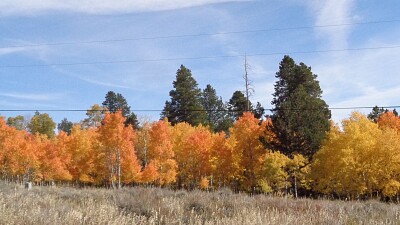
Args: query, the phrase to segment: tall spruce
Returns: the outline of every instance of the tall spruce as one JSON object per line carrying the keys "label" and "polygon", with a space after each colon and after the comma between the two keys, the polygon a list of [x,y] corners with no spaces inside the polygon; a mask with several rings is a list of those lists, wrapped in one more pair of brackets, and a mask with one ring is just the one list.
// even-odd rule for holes
{"label": "tall spruce", "polygon": [[125,98],[120,93],[116,93],[112,91],[110,91],[105,95],[105,100],[102,104],[104,109],[107,109],[109,112],[114,113],[121,111],[123,116],[126,120],[125,121],[125,126],[127,126],[131,125],[134,129],[138,129],[138,122],[136,114],[132,112],[130,112],[130,107],[127,102]]}
{"label": "tall spruce", "polygon": [[309,158],[320,148],[321,143],[330,127],[330,123],[331,113],[325,101],[321,99],[322,92],[319,83],[316,79],[318,76],[312,73],[311,68],[300,62],[298,66],[290,56],[285,56],[280,64],[279,70],[275,77],[279,79],[275,84],[275,90],[272,103],[274,106],[272,113],[273,130],[277,136],[277,142],[273,143],[274,147],[289,156],[291,156],[295,153],[299,153]]}
{"label": "tall spruce", "polygon": [[260,102],[257,102],[255,109],[253,111],[254,117],[261,120],[261,118],[262,120],[265,113],[265,110],[263,106],[262,106]]}
{"label": "tall spruce", "polygon": [[228,132],[229,128],[233,125],[233,120],[229,116],[228,110],[223,101],[221,97],[218,97],[215,89],[209,84],[208,84],[202,93],[202,103],[203,107],[206,111],[206,119],[205,124],[209,126],[213,131],[218,132],[223,131]]}
{"label": "tall spruce", "polygon": [[244,112],[248,111],[252,111],[253,109],[251,102],[249,102],[244,94],[240,91],[235,91],[232,96],[228,103],[228,107],[231,115],[234,120],[238,120],[243,114]]}
{"label": "tall spruce", "polygon": [[171,100],[166,102],[163,112],[161,114],[161,119],[166,117],[173,125],[182,122],[186,122],[190,124],[195,126],[205,122],[206,114],[202,105],[201,100],[202,95],[197,83],[193,77],[190,70],[185,67],[186,66],[181,65],[180,69],[178,69],[176,75],[176,79],[173,83],[174,89],[170,91],[169,96],[170,94]]}
{"label": "tall spruce", "polygon": [[391,112],[396,116],[400,116],[399,115],[395,108],[391,111],[388,109],[386,108],[385,110],[383,107],[379,108],[380,107],[376,106],[374,107],[373,107],[371,112],[368,114],[367,118],[376,123],[377,123],[378,119],[382,116],[382,114],[389,112]]}
{"label": "tall spruce", "polygon": [[367,117],[374,122],[378,122],[377,121],[382,114],[389,111],[387,110],[389,109],[379,108],[378,106],[374,106],[376,107],[373,107],[371,113],[369,113]]}

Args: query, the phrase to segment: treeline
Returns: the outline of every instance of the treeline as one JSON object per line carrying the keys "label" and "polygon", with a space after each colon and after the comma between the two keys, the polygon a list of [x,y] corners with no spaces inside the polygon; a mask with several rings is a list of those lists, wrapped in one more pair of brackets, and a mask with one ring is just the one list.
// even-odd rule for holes
{"label": "treeline", "polygon": [[265,148],[265,141],[275,139],[276,135],[270,130],[271,120],[261,122],[251,113],[246,113],[236,121],[230,131],[229,137],[223,132],[217,133],[211,132],[209,128],[201,125],[192,126],[184,122],[173,125],[165,120],[149,123],[136,131],[130,126],[125,126],[122,114],[119,112],[106,114],[101,126],[97,128],[82,129],[80,125],[73,126],[70,136],[63,132],[51,138],[38,134],[34,135],[7,125],[3,117],[0,121],[1,176],[5,180],[22,182],[28,180],[39,182],[63,181],[81,185],[118,186],[122,184],[149,184],[191,189],[196,188],[211,189],[223,187],[229,187],[236,191],[288,193],[295,195],[299,192],[331,194],[337,197],[359,198],[378,195],[391,197],[398,196],[400,187],[400,119],[391,112],[383,113],[375,123],[360,113],[353,113],[351,117],[342,122],[343,130],[333,125],[321,149],[316,153],[311,162],[299,153],[289,157],[277,151]]}
{"label": "treeline", "polygon": [[271,115],[265,116],[260,103],[255,108],[241,92],[235,92],[229,102],[224,103],[210,84],[202,91],[188,69],[181,65],[173,83],[174,89],[170,91],[170,100],[166,101],[160,121],[139,123],[120,93],[108,92],[102,106],[94,105],[87,113],[87,118],[76,125],[64,119],[58,126],[60,133],[54,134],[55,124],[48,115],[38,113],[28,122],[22,117],[0,118],[0,174],[4,180],[22,182],[26,181],[45,182],[59,181],[72,184],[117,187],[140,184],[190,189],[196,188],[209,189],[228,187],[234,190],[255,193],[267,193],[299,195],[327,195],[335,197],[362,198],[377,197],[398,198],[400,193],[400,120],[396,112],[375,108],[368,116],[355,112],[339,126],[330,121],[330,112],[327,104],[321,99],[322,91],[311,69],[303,63],[297,64],[289,56],[285,56],[280,64],[272,103],[274,107]]}

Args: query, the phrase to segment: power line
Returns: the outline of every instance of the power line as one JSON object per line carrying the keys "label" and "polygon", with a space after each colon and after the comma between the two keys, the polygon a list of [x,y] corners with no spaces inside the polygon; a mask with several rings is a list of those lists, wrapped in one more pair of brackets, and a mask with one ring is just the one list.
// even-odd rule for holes
{"label": "power line", "polygon": [[396,45],[392,46],[386,46],[368,47],[356,48],[334,49],[319,50],[283,52],[263,53],[245,54],[230,55],[210,56],[188,57],[167,58],[151,59],[124,60],[108,61],[81,62],[61,63],[40,64],[12,65],[0,65],[0,68],[25,68],[40,67],[63,66],[69,66],[88,65],[111,64],[139,63],[144,62],[151,62],[170,61],[193,60],[205,60],[209,59],[230,58],[234,58],[248,56],[246,57],[263,56],[285,55],[300,54],[325,53],[335,52],[356,51],[372,50],[387,49],[391,49],[400,48],[400,45]]}
{"label": "power line", "polygon": [[156,36],[145,37],[129,38],[116,39],[100,40],[78,41],[55,42],[51,43],[28,44],[20,45],[4,46],[0,46],[0,49],[11,48],[33,47],[50,46],[74,45],[81,44],[97,44],[101,43],[122,42],[144,40],[171,39],[176,38],[198,37],[207,36],[228,35],[235,34],[256,33],[265,32],[280,31],[299,30],[319,28],[324,28],[337,27],[357,25],[366,25],[387,23],[391,23],[400,22],[400,19],[395,19],[393,20],[388,20],[372,21],[351,23],[331,24],[322,25],[306,26],[291,27],[277,28],[271,28],[251,30],[232,31],[224,32],[207,33],[189,34],[176,35]]}
{"label": "power line", "polygon": [[[89,112],[104,112],[105,110],[78,109],[0,109],[0,112]],[[351,107],[328,107],[329,110],[347,110],[368,109],[372,109],[376,107],[377,106],[355,106]],[[244,112],[247,110],[206,110],[202,109],[204,110],[179,110],[177,111],[196,112]],[[321,110],[321,108],[280,108],[280,110],[306,111]],[[129,111],[134,112],[160,112],[164,110],[162,109],[132,109]],[[390,106],[379,106],[379,108],[391,109],[400,108],[400,105],[394,105]],[[268,109],[264,109],[268,111],[272,111],[275,109],[270,108]]]}

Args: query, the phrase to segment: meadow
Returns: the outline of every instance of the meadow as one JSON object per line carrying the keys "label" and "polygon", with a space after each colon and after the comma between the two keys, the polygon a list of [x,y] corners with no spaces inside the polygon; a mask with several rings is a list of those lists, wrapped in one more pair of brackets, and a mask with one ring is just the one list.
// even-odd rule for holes
{"label": "meadow", "polygon": [[46,187],[40,187],[34,186],[30,191],[20,185],[0,183],[0,224],[155,224],[400,224],[400,205],[392,203],[386,203],[373,200],[367,201],[353,201],[298,199],[260,195],[236,194],[227,189],[210,192],[197,190],[193,191],[173,190],[160,188],[128,187],[117,190],[98,188]]}

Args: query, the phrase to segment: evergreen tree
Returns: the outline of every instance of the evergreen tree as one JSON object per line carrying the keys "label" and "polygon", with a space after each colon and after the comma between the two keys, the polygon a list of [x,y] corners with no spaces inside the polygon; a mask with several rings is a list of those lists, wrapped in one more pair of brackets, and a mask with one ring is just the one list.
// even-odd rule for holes
{"label": "evergreen tree", "polygon": [[399,115],[396,109],[392,109],[394,110],[392,111],[395,116],[399,116]]}
{"label": "evergreen tree", "polygon": [[[240,91],[235,91],[232,96],[228,103],[228,107],[231,112],[231,115],[234,120],[238,120],[243,114],[243,113],[247,111],[247,108],[248,102],[244,94]],[[253,107],[250,101],[249,103],[249,107],[250,105],[249,111],[253,111]]]}
{"label": "evergreen tree", "polygon": [[273,144],[276,149],[292,157],[294,153],[299,153],[309,158],[320,148],[321,143],[330,127],[330,121],[331,114],[327,104],[321,99],[322,91],[317,80],[317,75],[313,74],[310,67],[307,67],[304,63],[296,64],[292,58],[285,56],[280,64],[279,70],[276,74],[277,81],[275,85],[275,91],[272,103],[274,106],[272,118],[273,129],[277,137],[277,141]]}
{"label": "evergreen tree", "polygon": [[388,112],[388,109],[380,108],[378,106],[374,106],[376,107],[373,107],[371,113],[369,113],[367,117],[372,121],[376,123],[379,118],[383,113]]}
{"label": "evergreen tree", "polygon": [[73,123],[66,118],[64,118],[57,126],[57,128],[59,132],[62,131],[66,132],[69,136],[71,134],[72,126],[73,128]]}
{"label": "evergreen tree", "polygon": [[127,103],[126,99],[119,93],[114,93],[113,91],[109,91],[105,96],[105,100],[102,104],[105,109],[112,113],[116,113],[117,111],[121,111],[123,116],[126,120],[125,122],[125,126],[132,125],[133,128],[136,129],[138,128],[138,124],[137,117],[133,112],[130,112],[130,107]]}
{"label": "evergreen tree", "polygon": [[265,110],[263,106],[262,106],[260,102],[257,102],[256,108],[253,111],[253,113],[255,117],[256,118],[261,120],[265,112]]}
{"label": "evergreen tree", "polygon": [[103,107],[112,113],[114,113],[118,111],[122,111],[122,114],[126,119],[129,115],[130,111],[130,107],[127,103],[126,99],[121,95],[123,94],[112,92],[114,91],[110,91],[106,94],[105,98],[105,101],[102,103]]}
{"label": "evergreen tree", "polygon": [[135,113],[132,112],[126,119],[125,124],[126,126],[131,125],[135,130],[139,129],[139,122]]}
{"label": "evergreen tree", "polygon": [[209,83],[202,93],[202,103],[203,107],[206,111],[206,118],[205,125],[208,125],[214,132],[218,132],[223,131],[228,132],[229,128],[233,125],[233,120],[229,116],[227,108],[223,102],[221,97],[217,97],[216,91]]}
{"label": "evergreen tree", "polygon": [[178,68],[176,75],[176,79],[173,83],[174,89],[169,92],[171,100],[166,102],[163,112],[161,114],[161,119],[166,118],[174,125],[180,122],[186,122],[192,125],[198,125],[204,122],[206,118],[206,114],[203,107],[201,103],[201,91],[198,87],[196,80],[192,76],[191,71],[182,65],[179,70]]}

